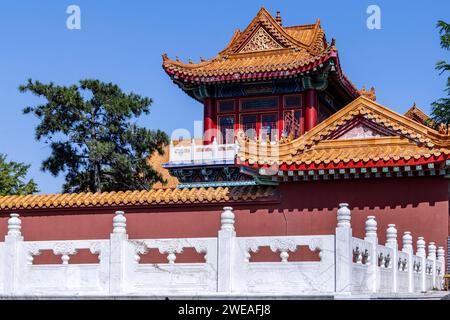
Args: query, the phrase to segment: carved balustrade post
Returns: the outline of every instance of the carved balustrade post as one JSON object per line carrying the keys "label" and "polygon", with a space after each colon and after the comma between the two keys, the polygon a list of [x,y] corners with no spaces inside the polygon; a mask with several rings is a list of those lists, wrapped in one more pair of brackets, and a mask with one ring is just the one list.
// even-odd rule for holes
{"label": "carved balustrade post", "polygon": [[352,250],[352,238],[351,217],[351,213],[347,203],[341,203],[337,212],[337,223],[335,239],[335,269],[336,267],[335,292],[343,294],[351,294],[353,253]]}
{"label": "carved balustrade post", "polygon": [[117,294],[123,292],[124,263],[124,256],[125,244],[128,239],[128,236],[126,230],[126,218],[123,211],[116,211],[113,220],[113,231],[110,236],[110,265],[109,292],[113,294]]}
{"label": "carved balustrade post", "polygon": [[386,232],[386,242],[385,246],[393,249],[392,264],[393,292],[398,292],[398,249],[397,234],[397,230],[395,226],[395,224],[389,224],[387,229]]}
{"label": "carved balustrade post", "polygon": [[196,148],[195,139],[194,137],[191,141],[191,162],[196,162],[194,161],[198,158],[196,158]]}
{"label": "carved balustrade post", "polygon": [[434,289],[436,286],[436,258],[437,248],[434,242],[430,242],[428,246],[428,259],[433,260],[431,272],[433,278],[432,283]]}
{"label": "carved balustrade post", "polygon": [[408,292],[412,293],[414,289],[413,280],[413,239],[410,231],[405,231],[403,236],[402,239],[402,252],[404,252],[408,254],[407,266],[408,278]]}
{"label": "carved balustrade post", "polygon": [[18,282],[18,277],[20,276],[18,262],[19,264],[19,259],[18,255],[20,242],[24,241],[21,232],[21,221],[18,214],[12,212],[8,221],[7,235],[5,237],[5,246],[3,264],[0,268],[0,272],[3,272],[4,282],[4,294],[9,295],[13,295],[17,289],[16,285]]}
{"label": "carved balustrade post", "polygon": [[171,162],[175,161],[175,156],[173,140],[171,139],[170,138],[169,151],[169,161]]}
{"label": "carved balustrade post", "polygon": [[420,267],[421,277],[421,291],[424,292],[426,291],[426,252],[425,247],[426,249],[426,243],[424,239],[424,237],[418,237],[417,244],[416,242],[417,250],[416,255],[420,257],[421,257],[421,263]]}
{"label": "carved balustrade post", "polygon": [[[221,228],[218,233],[217,246],[218,244],[217,253],[218,258],[217,275],[217,288],[218,292],[229,293],[232,291],[232,281],[233,275],[234,241],[236,236],[235,227],[234,229],[235,217],[232,207],[224,207],[221,216]],[[240,262],[244,264],[244,261]]]}
{"label": "carved balustrade post", "polygon": [[438,271],[437,269],[438,275],[437,279],[438,278],[439,279],[437,285],[438,289],[442,289],[443,287],[443,276],[445,273],[445,252],[444,247],[440,246],[439,246],[437,250],[437,259],[439,267]]}
{"label": "carved balustrade post", "polygon": [[[217,159],[218,153],[218,144],[216,138],[217,137],[214,137],[211,146],[211,152],[212,156],[211,160],[219,160]],[[219,158],[221,159],[223,157],[223,153]]]}
{"label": "carved balustrade post", "polygon": [[371,243],[371,250],[372,254],[369,257],[368,265],[367,286],[372,292],[377,292],[377,258],[375,254],[378,242],[377,231],[377,223],[374,216],[368,216],[365,225],[365,240]]}

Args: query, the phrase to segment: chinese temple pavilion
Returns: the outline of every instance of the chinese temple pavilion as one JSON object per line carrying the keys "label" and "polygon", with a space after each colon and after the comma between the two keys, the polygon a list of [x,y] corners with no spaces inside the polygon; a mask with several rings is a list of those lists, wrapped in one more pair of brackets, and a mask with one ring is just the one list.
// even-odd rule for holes
{"label": "chinese temple pavilion", "polygon": [[[328,41],[318,19],[313,25],[284,26],[279,12],[274,18],[264,7],[243,31],[236,30],[228,45],[213,58],[185,62],[163,55],[163,69],[175,84],[186,94],[201,103],[204,109],[204,136],[202,141],[172,141],[165,156],[152,162],[164,175],[170,183],[165,186],[160,185],[149,191],[50,195],[12,196],[0,198],[0,234],[4,233],[6,213],[19,212],[23,217],[23,227],[32,239],[63,239],[108,237],[113,210],[120,209],[127,212],[130,237],[214,237],[223,205],[231,205],[235,208],[237,232],[243,236],[260,235],[329,234],[335,227],[335,212],[340,202],[349,202],[355,225],[363,226],[368,215],[376,216],[380,228],[386,229],[388,223],[397,223],[400,234],[407,230],[430,241],[446,245],[449,234],[449,212],[450,136],[446,127],[438,131],[424,125],[427,116],[415,106],[404,116],[376,102],[375,88],[358,90],[343,72],[335,41]],[[361,237],[364,230],[356,229],[354,233]]]}

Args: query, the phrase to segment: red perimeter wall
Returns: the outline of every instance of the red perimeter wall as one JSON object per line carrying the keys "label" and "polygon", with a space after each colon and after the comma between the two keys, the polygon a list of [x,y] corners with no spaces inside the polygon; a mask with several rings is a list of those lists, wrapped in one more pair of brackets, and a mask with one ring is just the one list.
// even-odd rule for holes
{"label": "red perimeter wall", "polygon": [[[411,231],[415,241],[418,236],[424,236],[427,243],[434,240],[439,246],[446,246],[449,229],[448,184],[446,179],[439,177],[422,177],[418,178],[404,178],[326,181],[287,183],[280,185],[280,201],[271,202],[233,203],[236,216],[236,230],[238,236],[291,235],[334,234],[336,223],[336,213],[339,202],[348,202],[352,211],[353,236],[364,237],[364,222],[368,215],[375,215],[378,222],[380,244],[385,242],[385,231],[389,223],[396,223],[399,234],[398,240],[401,248],[401,237],[404,231]],[[93,208],[70,210],[66,209],[28,210],[16,211],[21,214],[22,224],[22,233],[27,240],[107,239],[112,229],[112,221],[114,210],[119,209],[126,211],[129,238],[210,237],[215,237],[220,227],[220,212],[225,204],[212,205],[152,206],[101,209]],[[2,240],[6,232],[8,216],[10,212],[2,212],[0,218],[0,236]]]}

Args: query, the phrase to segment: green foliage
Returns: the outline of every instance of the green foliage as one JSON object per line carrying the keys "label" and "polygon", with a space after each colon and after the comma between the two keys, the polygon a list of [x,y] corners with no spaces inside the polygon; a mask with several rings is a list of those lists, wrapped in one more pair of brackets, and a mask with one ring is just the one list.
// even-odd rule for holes
{"label": "green foliage", "polygon": [[23,163],[13,162],[14,161],[8,162],[6,158],[6,155],[0,154],[0,196],[13,195],[25,195],[34,193],[39,191],[36,183],[32,179],[26,182],[26,177],[28,170],[30,166]]}
{"label": "green foliage", "polygon": [[[447,95],[447,97],[442,98],[432,103],[432,119],[437,126],[442,123],[446,124],[446,125],[450,124],[450,76],[447,77],[447,82],[445,91]],[[450,50],[450,25],[441,20],[437,24],[437,28],[439,28],[440,34],[440,44],[442,48],[446,50]],[[438,61],[436,64],[436,70],[438,70],[441,75],[450,71],[450,64],[444,61]]]}
{"label": "green foliage", "polygon": [[81,80],[78,85],[67,86],[57,86],[52,83],[46,84],[29,79],[27,84],[19,87],[20,92],[31,92],[37,96],[45,98],[46,102],[37,106],[24,108],[23,112],[33,114],[41,120],[35,131],[36,139],[50,144],[52,152],[49,158],[42,162],[42,169],[56,176],[61,173],[65,174],[64,192],[93,192],[150,189],[154,182],[166,182],[148,163],[148,158],[156,149],[160,155],[164,153],[164,146],[168,144],[168,136],[160,130],[154,131],[137,126],[134,121],[143,114],[148,114],[152,100],[133,93],[126,94],[115,84],[102,82],[98,80]]}

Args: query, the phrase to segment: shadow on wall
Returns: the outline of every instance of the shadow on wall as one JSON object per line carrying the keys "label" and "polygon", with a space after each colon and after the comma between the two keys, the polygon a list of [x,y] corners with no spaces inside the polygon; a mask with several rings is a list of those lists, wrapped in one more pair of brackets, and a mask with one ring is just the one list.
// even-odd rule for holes
{"label": "shadow on wall", "polygon": [[336,211],[339,203],[349,203],[351,209],[363,210],[384,209],[414,208],[424,204],[430,207],[434,207],[437,203],[448,202],[448,180],[442,177],[423,177],[419,178],[364,179],[351,181],[345,180],[326,181],[287,183],[280,185],[281,198],[280,205],[271,207],[271,211],[282,209],[286,212],[293,211]]}

